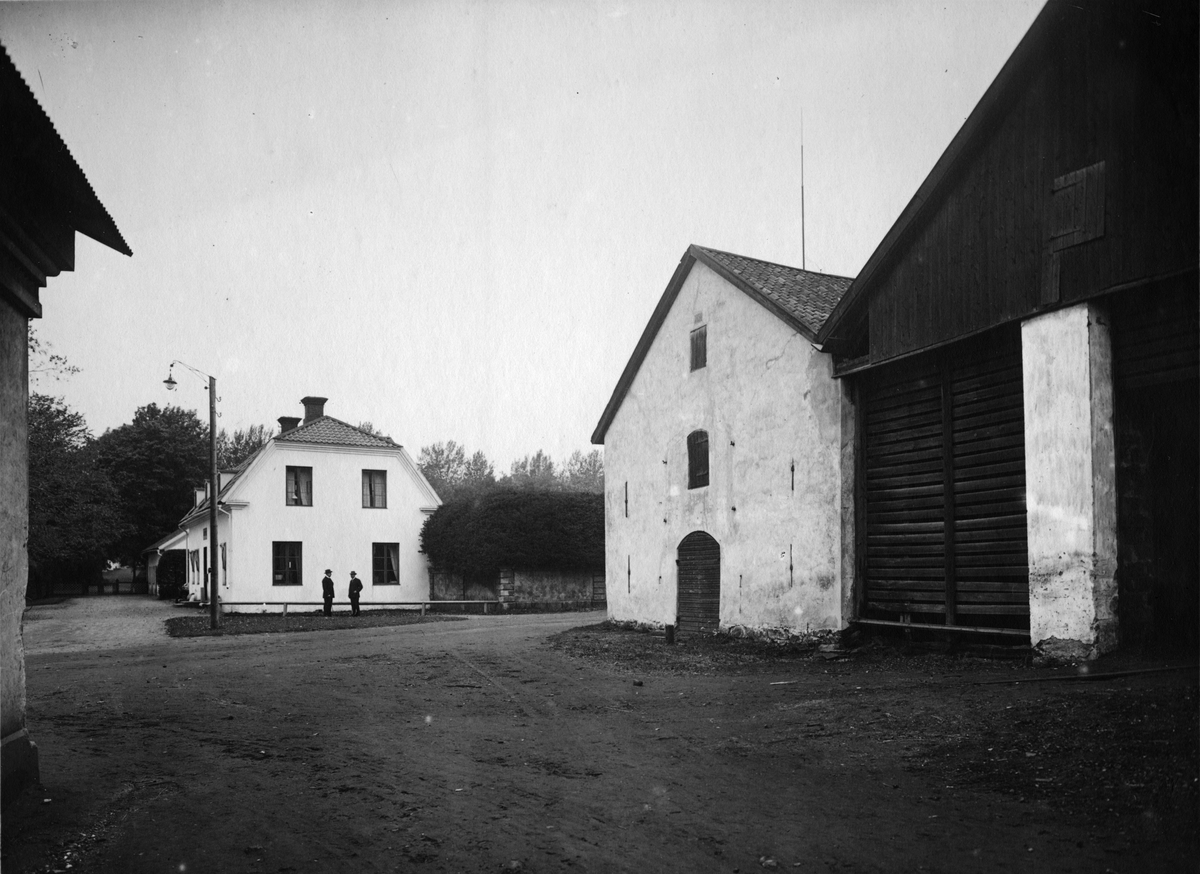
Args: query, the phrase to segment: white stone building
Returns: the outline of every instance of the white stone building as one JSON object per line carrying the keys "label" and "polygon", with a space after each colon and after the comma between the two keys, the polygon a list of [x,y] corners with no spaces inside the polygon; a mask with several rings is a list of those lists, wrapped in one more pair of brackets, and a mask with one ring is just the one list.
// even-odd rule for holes
{"label": "white stone building", "polygon": [[617,385],[591,440],[605,447],[606,531],[606,588],[611,618],[657,624],[678,624],[682,633],[738,627],[799,631],[840,628],[853,574],[843,557],[841,518],[846,485],[842,480],[843,417],[849,414],[841,383],[831,378],[832,359],[813,348],[812,339],[851,281],[691,245],[682,258]]}
{"label": "white stone building", "polygon": [[[349,571],[356,571],[364,586],[360,600],[364,609],[427,599],[429,586],[428,565],[420,550],[420,528],[441,501],[403,447],[324,414],[325,398],[306,397],[304,419],[280,417],[281,432],[232,474],[222,474],[218,508],[219,596],[227,612],[277,612],[286,604],[317,604],[322,598],[321,581],[327,568],[333,571],[337,603],[348,601]],[[210,543],[208,503],[200,489],[195,508],[179,523],[185,538],[190,596],[200,599],[207,588]]]}

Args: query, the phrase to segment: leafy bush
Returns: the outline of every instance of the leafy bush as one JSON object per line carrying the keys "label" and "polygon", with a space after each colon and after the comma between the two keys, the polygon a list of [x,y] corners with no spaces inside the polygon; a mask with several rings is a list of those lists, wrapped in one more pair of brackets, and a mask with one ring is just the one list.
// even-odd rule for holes
{"label": "leafy bush", "polygon": [[443,505],[426,521],[421,534],[422,550],[435,566],[458,573],[493,573],[504,567],[531,570],[598,570],[604,567],[604,498],[603,494],[496,489],[479,495],[451,501]]}

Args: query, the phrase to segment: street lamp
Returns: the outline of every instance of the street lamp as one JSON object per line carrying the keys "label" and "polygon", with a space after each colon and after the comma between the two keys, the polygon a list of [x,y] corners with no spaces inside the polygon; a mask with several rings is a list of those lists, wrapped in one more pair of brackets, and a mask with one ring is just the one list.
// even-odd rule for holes
{"label": "street lamp", "polygon": [[219,482],[217,473],[216,390],[216,378],[178,360],[173,360],[170,365],[168,378],[163,381],[169,391],[175,390],[177,384],[173,377],[173,367],[178,364],[202,378],[207,378],[210,403],[210,431],[209,528],[210,532],[209,545],[209,586],[210,628],[216,630],[219,625],[218,594],[218,566],[217,503]]}

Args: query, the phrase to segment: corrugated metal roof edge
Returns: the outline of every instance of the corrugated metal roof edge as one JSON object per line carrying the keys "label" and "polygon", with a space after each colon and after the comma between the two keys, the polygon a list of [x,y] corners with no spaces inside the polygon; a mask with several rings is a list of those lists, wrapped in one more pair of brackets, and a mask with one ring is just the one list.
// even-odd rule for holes
{"label": "corrugated metal roof edge", "polygon": [[132,256],[132,251],[126,242],[112,217],[96,194],[90,182],[26,80],[9,55],[6,47],[0,42],[0,52],[18,79],[24,86],[28,97],[36,108],[40,116],[61,146],[68,162],[68,174],[76,177],[73,182],[82,189],[85,202],[80,204],[85,210],[95,213],[99,226],[86,229],[79,227],[75,229],[100,243],[127,256]]}

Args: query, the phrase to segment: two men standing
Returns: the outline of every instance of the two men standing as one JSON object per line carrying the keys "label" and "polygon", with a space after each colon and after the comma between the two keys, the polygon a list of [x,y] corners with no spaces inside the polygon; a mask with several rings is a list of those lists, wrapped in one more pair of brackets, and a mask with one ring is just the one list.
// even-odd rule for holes
{"label": "two men standing", "polygon": [[[334,597],[334,584],[331,576],[332,570],[326,569],[322,584],[322,594],[324,605],[324,616],[332,616],[332,605]],[[351,606],[351,615],[358,616],[360,612],[359,601],[363,585],[357,577],[356,572],[350,571],[349,597]]]}

